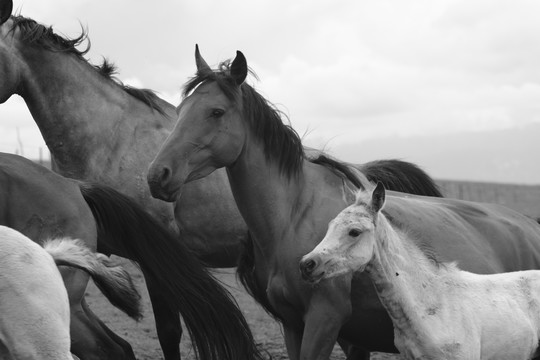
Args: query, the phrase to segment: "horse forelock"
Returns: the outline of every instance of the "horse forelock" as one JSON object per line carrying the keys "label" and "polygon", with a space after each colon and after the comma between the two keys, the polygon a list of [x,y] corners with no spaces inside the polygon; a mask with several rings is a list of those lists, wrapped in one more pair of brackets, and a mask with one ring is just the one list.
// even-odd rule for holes
{"label": "horse forelock", "polygon": [[[215,82],[220,89],[229,100],[235,104],[239,104],[241,99],[243,115],[253,133],[264,145],[264,150],[267,161],[277,161],[281,173],[289,177],[294,177],[300,173],[302,161],[305,157],[303,146],[300,137],[290,125],[284,123],[283,119],[288,117],[274,105],[255,90],[250,84],[244,83],[238,86],[230,73],[230,60],[220,63],[218,70],[210,71],[198,71],[194,77],[188,81],[184,87],[183,96],[187,97],[199,86],[205,83]],[[256,79],[256,74],[250,70],[249,71]]]}
{"label": "horse forelock", "polygon": [[[80,35],[74,38],[69,38],[56,34],[51,26],[47,27],[39,23],[32,19],[24,17],[20,15],[12,15],[13,24],[9,32],[20,30],[23,41],[40,47],[46,50],[57,52],[62,52],[75,55],[80,60],[88,64],[97,70],[97,72],[105,78],[112,81],[129,94],[164,115],[166,114],[164,109],[158,103],[158,97],[152,90],[146,89],[138,89],[125,85],[118,79],[114,76],[117,72],[116,66],[111,62],[105,59],[101,65],[92,65],[85,57],[91,47],[91,45],[87,30],[82,27]],[[78,46],[86,41],[87,45],[85,49],[79,51]]]}

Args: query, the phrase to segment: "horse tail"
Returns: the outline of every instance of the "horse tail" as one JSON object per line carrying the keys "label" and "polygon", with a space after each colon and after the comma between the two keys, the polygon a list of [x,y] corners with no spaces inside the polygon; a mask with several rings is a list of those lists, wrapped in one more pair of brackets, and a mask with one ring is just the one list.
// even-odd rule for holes
{"label": "horse tail", "polygon": [[378,181],[382,182],[386,189],[396,191],[418,195],[437,197],[443,197],[438,186],[432,178],[418,166],[412,163],[394,159],[380,160],[364,163],[357,168],[367,177],[369,181],[375,183]]}
{"label": "horse tail", "polygon": [[120,266],[115,266],[109,263],[108,258],[101,254],[96,254],[90,251],[80,240],[69,239],[59,239],[49,240],[44,243],[43,247],[53,258],[57,266],[70,266],[87,272],[92,278],[99,289],[113,305],[121,310],[133,319],[138,320],[142,319],[142,314],[140,301],[141,297],[133,283],[129,274]]}
{"label": "horse tail", "polygon": [[263,359],[255,343],[250,328],[232,296],[201,264],[196,257],[176,236],[157,221],[130,198],[109,187],[95,184],[79,183],[81,192],[95,217],[98,228],[98,250],[102,245],[112,252],[124,254],[131,259],[138,262],[144,271],[155,279],[164,292],[171,308],[180,313],[192,340],[197,359],[208,360],[220,360]]}

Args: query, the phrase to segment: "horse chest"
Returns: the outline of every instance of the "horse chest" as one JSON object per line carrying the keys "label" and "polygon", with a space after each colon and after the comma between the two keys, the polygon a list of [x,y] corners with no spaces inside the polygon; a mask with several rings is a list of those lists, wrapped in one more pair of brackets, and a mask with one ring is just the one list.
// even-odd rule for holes
{"label": "horse chest", "polygon": [[298,291],[284,275],[285,274],[277,274],[270,276],[267,284],[266,293],[269,301],[272,306],[284,320],[286,322],[290,325],[298,327],[303,326],[303,320],[304,306]]}

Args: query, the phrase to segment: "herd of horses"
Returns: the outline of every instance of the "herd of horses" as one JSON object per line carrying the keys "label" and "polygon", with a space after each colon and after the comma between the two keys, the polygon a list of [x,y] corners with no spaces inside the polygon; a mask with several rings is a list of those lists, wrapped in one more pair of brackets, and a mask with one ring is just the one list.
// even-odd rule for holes
{"label": "herd of horses", "polygon": [[[452,338],[421,337],[418,348],[448,347],[446,355],[421,354],[402,345],[411,341],[410,328],[400,332],[392,313],[371,270],[376,266],[358,263],[372,258],[361,252],[380,248],[346,239],[339,242],[326,232],[342,226],[331,220],[352,204],[365,211],[347,222],[361,224],[346,232],[350,238],[369,236],[373,243],[387,244],[374,229],[384,226],[407,238],[416,256],[440,263],[456,261],[462,270],[478,274],[498,274],[540,268],[540,226],[534,221],[504,207],[443,198],[432,179],[415,165],[393,159],[357,165],[340,162],[319,151],[305,148],[296,132],[283,121],[281,113],[245,81],[249,73],[245,56],[238,51],[235,58],[211,70],[196,47],[196,75],[186,85],[182,102],[176,107],[161,100],[153,92],[126,86],[113,78],[114,66],[106,61],[100,66],[91,65],[77,47],[87,38],[84,31],[79,38],[67,39],[33,20],[12,13],[12,0],[0,0],[0,104],[16,93],[24,99],[52,155],[54,172],[16,155],[0,154],[0,225],[14,229],[21,245],[26,238],[43,245],[49,239],[68,238],[92,252],[117,255],[137,262],[145,278],[154,313],[158,337],[165,360],[180,360],[181,317],[191,339],[197,359],[262,359],[267,355],[255,342],[249,326],[231,294],[211,276],[208,267],[235,267],[247,291],[283,325],[285,345],[290,359],[328,359],[337,341],[348,359],[369,359],[370,352],[401,352],[413,358],[484,359],[507,359],[509,347],[521,348],[524,360],[536,350],[539,334],[533,326],[538,297],[524,298],[532,313],[519,313],[532,325],[516,340],[506,336],[511,327],[491,329],[478,322],[480,338],[466,337],[477,347],[468,348],[461,333]],[[66,314],[69,310],[70,353],[81,359],[136,359],[131,346],[108,328],[89,308],[83,295],[91,275],[77,267],[60,266],[64,289],[54,296],[63,299],[62,329],[65,348]],[[432,293],[423,300],[433,299],[426,311],[444,315],[439,327],[470,325],[463,313],[444,313],[444,297]],[[520,299],[501,284],[484,289],[490,293],[476,296],[474,306],[500,296],[500,302]],[[0,350],[17,360],[12,343],[6,341],[14,327],[0,322]],[[140,315],[137,306],[129,308],[101,287],[108,299],[135,319]],[[521,280],[521,293],[536,294],[534,277]],[[484,352],[485,338],[497,333],[490,341],[500,347],[492,353]],[[498,308],[473,310],[481,322],[481,310],[491,317]],[[371,201],[365,198],[379,181],[389,192],[377,186]],[[413,329],[417,334],[436,333],[432,328]],[[96,260],[108,267],[103,255],[97,255]],[[394,240],[389,229],[382,232]],[[507,313],[517,323],[518,315]],[[457,301],[466,296],[451,295]],[[404,309],[399,316],[411,316]]]}

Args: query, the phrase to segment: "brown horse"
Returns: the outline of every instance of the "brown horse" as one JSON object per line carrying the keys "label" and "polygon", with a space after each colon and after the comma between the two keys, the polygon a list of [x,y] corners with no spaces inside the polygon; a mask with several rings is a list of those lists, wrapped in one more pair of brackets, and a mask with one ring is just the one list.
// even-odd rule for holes
{"label": "brown horse", "polygon": [[[98,249],[105,254],[122,253],[138,262],[147,279],[151,279],[156,291],[163,295],[167,309],[175,316],[181,315],[188,330],[197,356],[201,360],[236,359],[254,360],[261,357],[242,313],[230,293],[208,273],[193,253],[180,242],[176,241],[176,236],[144,210],[132,199],[107,186],[80,182],[65,178],[24,158],[14,155],[0,154],[0,224],[13,228],[39,243],[49,238],[63,237],[80,238],[92,250]],[[80,271],[62,269],[70,300],[72,352],[83,360],[112,359],[135,359],[131,346],[108,329],[89,309],[84,298],[88,275]],[[139,316],[120,302],[121,308],[134,317]]]}
{"label": "brown horse", "polygon": [[[78,184],[59,175],[22,157],[9,154],[0,153],[0,220],[0,224],[15,229],[41,245],[48,238],[68,237],[81,239],[87,247],[94,251],[96,250],[97,230],[93,215],[82,195]],[[71,315],[72,352],[82,359],[135,359],[131,346],[105,326],[89,308],[84,297],[89,275],[84,272],[69,268],[60,268],[61,273],[68,292]]]}
{"label": "brown horse", "polygon": [[[252,235],[255,267],[252,276],[255,289],[264,294],[263,299],[271,312],[283,322],[286,346],[291,359],[328,359],[336,340],[344,340],[365,349],[364,357],[371,351],[395,352],[392,323],[367,276],[358,274],[323,280],[314,287],[302,280],[298,265],[300,259],[320,242],[326,232],[329,221],[354,200],[353,182],[363,188],[370,185],[360,172],[344,172],[345,165],[334,168],[311,162],[306,157],[299,138],[292,128],[283,123],[279,113],[245,81],[248,71],[245,57],[239,52],[232,63],[225,63],[217,70],[211,70],[196,50],[197,74],[185,87],[186,97],[178,107],[178,123],[149,170],[149,184],[154,195],[169,201],[182,192],[184,184],[206,176],[216,169],[226,167],[235,199]],[[465,270],[481,273],[492,273],[537,268],[540,264],[540,227],[532,220],[503,207],[436,198],[419,197],[417,202],[408,200],[414,196],[395,193],[386,202],[387,217],[397,226],[408,229],[446,260],[457,260]]]}
{"label": "brown horse", "polygon": [[[245,237],[246,227],[236,208],[224,171],[192,186],[185,192],[182,205],[175,207],[152,198],[146,184],[146,172],[149,164],[168,135],[176,117],[174,107],[148,91],[125,86],[113,79],[114,67],[105,61],[101,66],[92,66],[84,57],[86,50],[80,51],[76,47],[87,38],[84,31],[79,38],[69,39],[55,34],[52,29],[21,16],[11,16],[12,0],[0,0],[0,94],[0,104],[15,93],[24,99],[51,152],[55,171],[67,177],[108,185],[132,197],[167,226],[182,234],[182,241],[208,265],[216,267],[232,267],[236,265],[239,242]],[[182,331],[179,317],[168,308],[166,300],[153,279],[146,280],[154,312],[159,340],[166,360],[180,360],[179,344]],[[216,197],[223,198],[212,206],[208,206]],[[129,258],[126,252],[114,254]]]}

